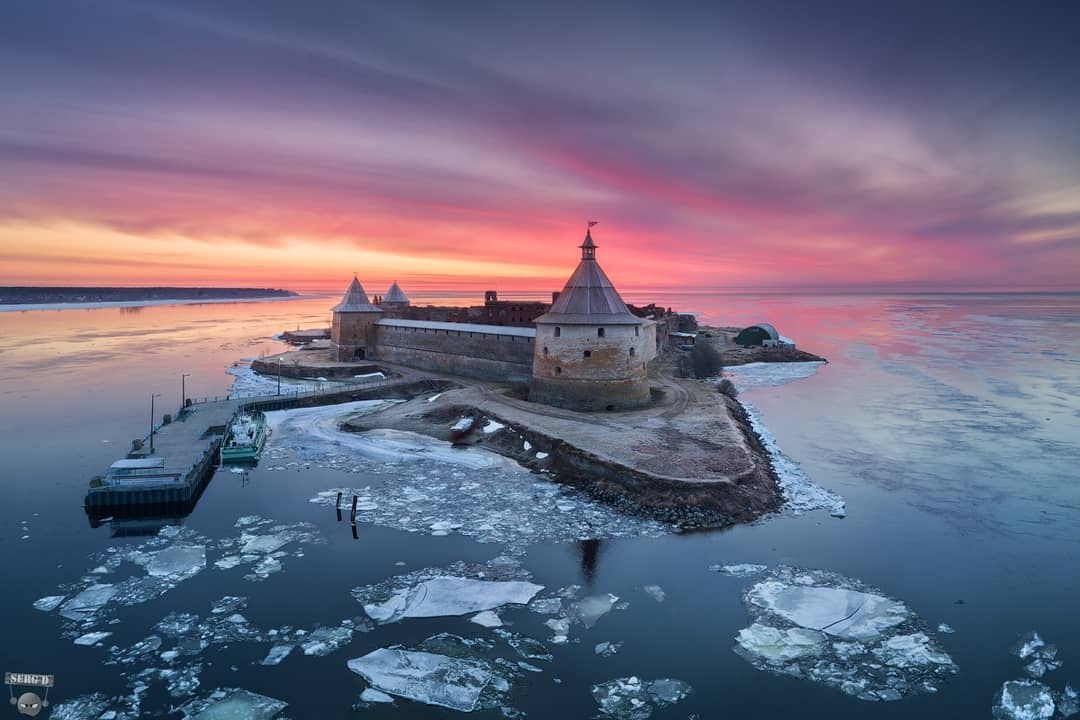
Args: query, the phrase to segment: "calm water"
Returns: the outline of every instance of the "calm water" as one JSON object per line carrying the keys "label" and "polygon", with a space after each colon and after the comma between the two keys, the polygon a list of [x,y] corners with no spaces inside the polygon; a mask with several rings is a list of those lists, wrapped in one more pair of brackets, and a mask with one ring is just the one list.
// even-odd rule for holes
{"label": "calm water", "polygon": [[[987,717],[1001,682],[1021,677],[1019,660],[1008,652],[1020,634],[1035,629],[1058,646],[1065,666],[1045,678],[1056,690],[1080,680],[1080,296],[751,297],[688,295],[662,299],[672,306],[699,311],[706,322],[737,325],[765,319],[832,362],[808,378],[745,390],[783,449],[812,479],[847,499],[848,518],[838,521],[823,511],[781,516],[724,532],[530,545],[522,558],[534,581],[553,589],[576,583],[590,593],[613,593],[630,604],[573,633],[578,642],[550,647],[555,659],[516,681],[507,703],[533,717],[593,717],[592,684],[626,676],[679,678],[694,686],[690,698],[655,713],[654,718],[790,717],[794,707],[804,716],[836,718]],[[356,540],[329,508],[307,502],[318,491],[389,480],[325,467],[272,472],[266,462],[247,476],[219,471],[184,526],[212,540],[237,536],[236,519],[254,513],[281,523],[310,522],[325,541],[283,558],[283,570],[255,583],[242,578],[251,568],[206,569],[159,598],[119,609],[104,648],[74,646],[56,613],[34,610],[33,602],[86,575],[97,563],[91,556],[145,542],[89,526],[81,506],[87,480],[123,453],[132,438],[146,433],[152,392],[163,411],[176,409],[184,372],[191,397],[226,393],[233,379],[223,371],[236,360],[281,348],[270,336],[286,327],[323,325],[330,302],[323,299],[276,303],[0,313],[0,435],[5,461],[0,537],[8,567],[2,602],[4,670],[56,674],[53,703],[95,692],[115,697],[130,692],[129,675],[161,661],[109,666],[108,646],[129,647],[172,610],[207,615],[211,602],[225,595],[247,596],[246,619],[262,628],[331,626],[361,613],[349,590],[420,568],[491,560],[505,548],[452,533],[440,537],[362,523]],[[945,621],[957,632],[938,637],[961,671],[936,694],[890,703],[865,703],[811,682],[763,673],[732,652],[733,638],[748,622],[739,594],[752,581],[709,572],[709,564],[745,561],[826,569],[865,581],[902,600],[933,627]],[[442,630],[477,638],[491,633],[461,618],[412,619],[354,635],[350,644],[322,658],[294,653],[278,666],[260,666],[268,645],[237,642],[213,646],[185,662],[202,662],[196,696],[224,687],[241,687],[288,701],[288,717],[349,717],[363,683],[344,662],[394,642],[410,646]],[[452,711],[401,700],[395,706],[361,710],[376,717],[452,717]],[[545,617],[522,609],[501,612],[516,632],[546,640]],[[141,705],[144,716],[166,716],[181,703],[153,681]],[[600,659],[592,648],[600,641],[623,641],[617,655]],[[432,469],[420,462],[390,481],[405,482]],[[667,597],[659,604],[641,589],[656,583]],[[109,582],[136,574],[127,567],[116,570]]]}

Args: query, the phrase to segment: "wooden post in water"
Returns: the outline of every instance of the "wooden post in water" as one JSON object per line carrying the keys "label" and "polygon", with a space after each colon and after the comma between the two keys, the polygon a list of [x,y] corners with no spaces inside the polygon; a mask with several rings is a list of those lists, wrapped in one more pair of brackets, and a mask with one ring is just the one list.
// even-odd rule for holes
{"label": "wooden post in water", "polygon": [[352,500],[352,505],[350,517],[350,521],[354,526],[356,521],[356,515],[357,503],[358,497],[354,494]]}
{"label": "wooden post in water", "polygon": [[340,490],[337,494],[336,505],[336,509],[340,510],[340,504],[342,497],[342,493]]}

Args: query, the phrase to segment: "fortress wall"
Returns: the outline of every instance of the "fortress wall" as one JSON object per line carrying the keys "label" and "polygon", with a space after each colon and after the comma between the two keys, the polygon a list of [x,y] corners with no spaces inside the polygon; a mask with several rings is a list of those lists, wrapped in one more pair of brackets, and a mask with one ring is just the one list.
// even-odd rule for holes
{"label": "fortress wall", "polygon": [[532,375],[533,341],[531,337],[441,329],[377,326],[377,353],[380,360],[428,370],[484,379],[527,382]]}

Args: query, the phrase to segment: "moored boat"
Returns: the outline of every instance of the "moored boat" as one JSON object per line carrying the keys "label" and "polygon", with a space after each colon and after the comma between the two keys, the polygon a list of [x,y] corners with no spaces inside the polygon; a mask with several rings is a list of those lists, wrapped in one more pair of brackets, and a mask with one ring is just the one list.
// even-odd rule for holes
{"label": "moored boat", "polygon": [[256,460],[265,442],[268,430],[264,413],[257,411],[242,411],[233,418],[226,430],[221,449],[221,459],[223,463],[232,462],[248,462]]}

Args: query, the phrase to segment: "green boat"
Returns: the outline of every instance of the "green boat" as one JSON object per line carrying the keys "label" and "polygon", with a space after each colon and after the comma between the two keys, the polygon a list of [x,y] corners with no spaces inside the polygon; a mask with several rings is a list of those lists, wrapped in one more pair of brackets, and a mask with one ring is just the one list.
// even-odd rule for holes
{"label": "green boat", "polygon": [[267,427],[265,415],[261,411],[239,412],[232,420],[226,430],[221,449],[221,463],[238,462],[251,462],[256,460],[264,444],[269,431]]}

